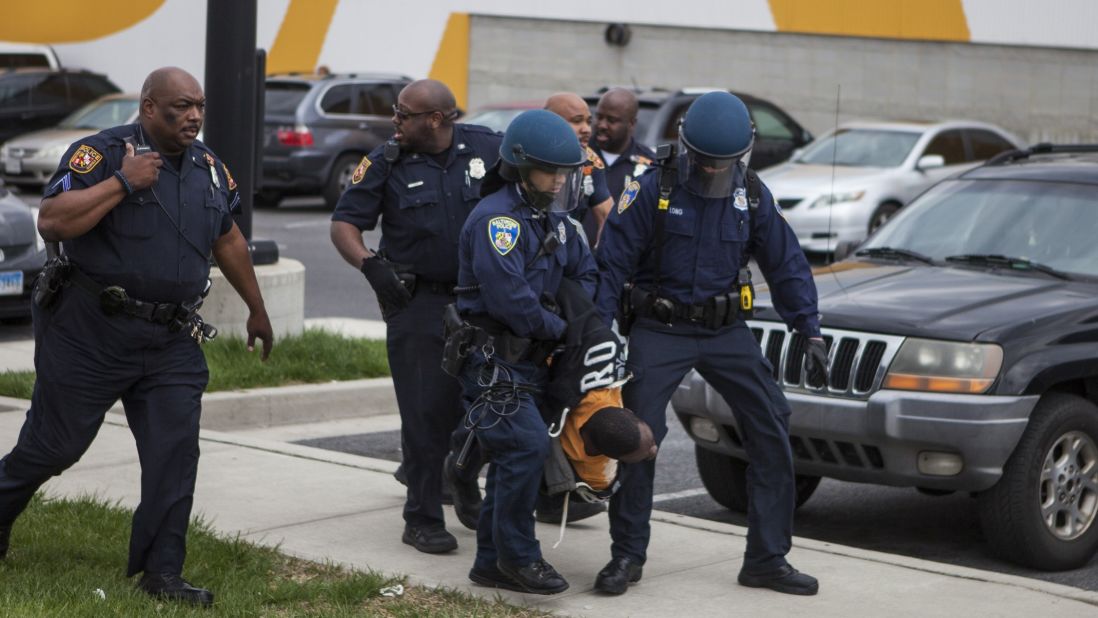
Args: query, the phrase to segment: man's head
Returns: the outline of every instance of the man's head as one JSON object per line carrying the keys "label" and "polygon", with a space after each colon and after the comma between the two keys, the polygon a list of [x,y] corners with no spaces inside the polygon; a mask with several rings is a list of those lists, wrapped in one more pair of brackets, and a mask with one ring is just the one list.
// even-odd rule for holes
{"label": "man's head", "polygon": [[638,107],[637,97],[632,91],[624,88],[612,88],[602,95],[596,108],[595,119],[595,139],[598,146],[602,151],[615,154],[620,154],[624,152],[634,132]]}
{"label": "man's head", "polygon": [[182,69],[175,67],[165,67],[151,72],[142,86],[140,108],[140,124],[159,150],[166,155],[177,155],[185,151],[195,140],[203,125],[206,100],[201,86],[194,77]]}
{"label": "man's head", "polygon": [[458,114],[455,97],[448,87],[440,81],[428,79],[413,81],[399,93],[392,120],[395,130],[393,137],[405,151],[433,154],[441,152],[448,148],[452,139],[453,123]]}
{"label": "man's head", "polygon": [[686,179],[686,188],[702,197],[723,198],[732,194],[736,166],[741,158],[749,154],[754,142],[754,128],[748,109],[741,99],[725,91],[714,91],[702,95],[691,104],[683,118],[679,128],[680,141],[685,150],[685,165],[680,165],[680,177]]}
{"label": "man's head", "polygon": [[581,186],[581,166],[587,159],[568,123],[547,110],[527,110],[518,115],[507,128],[500,146],[500,176],[507,181],[521,184],[527,202],[536,209],[563,212],[571,210],[577,205]]}
{"label": "man's head", "polygon": [[571,126],[579,141],[583,146],[587,145],[592,133],[592,115],[586,102],[575,93],[563,92],[550,96],[546,102],[545,109],[550,111],[565,119]]}
{"label": "man's head", "polygon": [[627,463],[635,463],[655,458],[658,449],[650,427],[626,408],[606,407],[593,414],[581,428],[580,433],[586,453],[590,455],[603,455]]}

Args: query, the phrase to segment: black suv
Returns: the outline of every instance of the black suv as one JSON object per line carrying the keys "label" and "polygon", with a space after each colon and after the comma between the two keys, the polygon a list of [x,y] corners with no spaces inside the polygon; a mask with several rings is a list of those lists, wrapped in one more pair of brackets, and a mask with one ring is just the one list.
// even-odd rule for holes
{"label": "black suv", "polygon": [[[812,384],[804,371],[805,338],[788,332],[766,299],[750,325],[791,405],[791,443],[798,474],[798,505],[809,498],[822,476],[848,481],[920,488],[928,493],[962,491],[977,495],[984,534],[995,553],[1028,567],[1050,570],[1074,569],[1087,563],[1098,549],[1098,241],[1098,146],[1040,146],[1003,153],[984,165],[941,182],[921,195],[860,246],[852,257],[815,272],[824,336],[829,346],[829,383]],[[742,435],[728,405],[693,373],[676,393],[672,406],[695,442],[698,467],[705,488],[718,503],[739,511],[747,505]]]}
{"label": "black suv", "polygon": [[[769,101],[744,93],[729,91],[744,101],[748,108],[756,128],[756,141],[752,150],[750,164],[753,169],[762,169],[780,163],[790,158],[793,151],[806,145],[813,140],[813,135],[781,109]],[[643,90],[635,89],[638,99],[638,114],[634,137],[639,142],[653,149],[659,144],[678,140],[678,123],[692,102],[701,95],[715,90],[711,88],[687,88],[674,91],[657,88]],[[601,88],[598,94],[584,98],[591,107],[593,114],[600,96],[609,88]]]}
{"label": "black suv", "polygon": [[263,136],[263,176],[258,196],[264,205],[275,205],[282,196],[290,194],[322,194],[328,207],[334,207],[362,157],[393,135],[392,108],[401,89],[413,80],[408,76],[388,74],[340,74],[324,76],[289,74],[269,76],[266,81],[265,108],[265,124]]}
{"label": "black suv", "polygon": [[0,72],[0,144],[19,134],[54,126],[71,113],[86,104],[104,95],[119,92],[119,88],[103,75],[89,72],[72,70],[18,69]]}

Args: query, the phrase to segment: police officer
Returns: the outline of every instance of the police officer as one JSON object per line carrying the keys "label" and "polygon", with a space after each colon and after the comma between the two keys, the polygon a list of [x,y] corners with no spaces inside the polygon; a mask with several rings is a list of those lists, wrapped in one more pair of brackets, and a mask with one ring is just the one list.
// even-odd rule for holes
{"label": "police officer", "polygon": [[530,110],[518,115],[508,128],[500,148],[501,164],[497,172],[504,185],[480,201],[463,228],[459,248],[459,312],[490,338],[474,345],[460,373],[468,418],[489,460],[486,491],[477,532],[477,555],[469,576],[474,583],[539,594],[553,594],[567,589],[568,584],[542,557],[532,515],[549,446],[547,427],[539,411],[536,391],[547,383],[547,371],[543,359],[565,332],[565,320],[542,306],[543,295],[552,298],[564,277],[578,282],[592,295],[597,279],[597,267],[575,224],[563,213],[574,208],[582,183],[580,168],[587,159],[574,133],[563,119],[546,110]]}
{"label": "police officer", "polygon": [[[628,365],[636,378],[624,387],[624,403],[652,427],[659,441],[666,435],[665,408],[676,386],[693,367],[731,404],[748,453],[749,529],[745,557],[738,580],[741,584],[795,594],[816,594],[817,580],[792,568],[784,558],[790,548],[795,495],[794,472],[788,436],[789,407],[740,312],[742,270],[753,255],[769,284],[775,308],[790,327],[808,338],[805,362],[811,384],[824,384],[827,352],[819,330],[816,291],[808,265],[794,235],[767,191],[741,161],[752,147],[754,131],[744,102],[725,91],[701,95],[689,108],[680,127],[678,174],[650,173],[628,184],[607,226],[598,254],[601,277],[597,303],[605,320],[613,318],[628,278],[637,286],[630,294],[637,318],[631,332]],[[595,588],[606,593],[620,594],[641,578],[650,532],[654,462],[624,466],[622,487],[610,502],[612,559],[598,575]],[[666,209],[658,206],[664,188],[671,190]]]}
{"label": "police officer", "polygon": [[133,519],[127,575],[143,572],[138,587],[153,596],[202,605],[212,605],[213,595],[181,578],[199,454],[198,435],[202,393],[208,381],[207,366],[199,344],[201,329],[193,310],[207,286],[211,252],[225,276],[249,307],[247,326],[249,350],[257,337],[263,340],[262,359],[266,359],[272,344],[272,331],[243,236],[230,215],[240,198],[226,166],[196,137],[203,123],[205,97],[197,80],[179,68],[162,68],[150,73],[142,88],[139,123],[105,130],[71,145],[45,192],[37,228],[47,241],[62,242],[69,264],[64,287],[51,301],[42,296],[33,308],[36,380],[31,406],[15,447],[0,463],[0,555],[6,548],[11,525],[43,482],[74,464],[88,448],[110,407],[121,397],[142,465],[141,500]]}
{"label": "police officer", "polygon": [[[457,539],[445,529],[441,500],[443,461],[450,449],[451,434],[464,416],[459,383],[440,369],[443,346],[442,315],[444,306],[454,301],[453,289],[457,279],[457,240],[463,224],[480,197],[480,184],[488,169],[496,163],[501,137],[487,128],[453,122],[458,114],[454,96],[446,85],[434,80],[420,80],[407,85],[399,94],[392,121],[395,127],[393,139],[363,158],[333,213],[330,239],[345,260],[362,271],[377,296],[387,325],[387,350],[402,423],[402,450],[408,487],[402,541],[427,554],[456,550]],[[477,465],[471,465],[472,474],[452,489],[459,517],[475,523],[481,503],[475,472]],[[366,249],[361,231],[375,229],[380,217],[383,234],[377,251]],[[466,434],[460,432],[454,439],[461,442]]]}
{"label": "police officer", "polygon": [[561,92],[550,96],[546,102],[546,109],[564,118],[572,128],[584,149],[586,160],[582,168],[583,178],[583,196],[572,216],[583,223],[584,231],[590,246],[596,246],[597,235],[613,205],[614,194],[608,190],[605,166],[602,159],[588,146],[592,133],[592,114],[586,102],[575,93]]}
{"label": "police officer", "polygon": [[635,141],[634,137],[638,108],[637,97],[633,91],[623,88],[611,88],[600,97],[595,114],[595,132],[591,147],[605,164],[607,185],[611,196],[616,199],[620,196],[626,185],[649,169],[655,158],[655,154],[646,146]]}

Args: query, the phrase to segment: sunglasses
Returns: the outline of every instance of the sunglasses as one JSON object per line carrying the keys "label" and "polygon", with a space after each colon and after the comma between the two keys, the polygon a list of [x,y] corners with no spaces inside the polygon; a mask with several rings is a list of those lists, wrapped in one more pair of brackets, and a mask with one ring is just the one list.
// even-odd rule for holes
{"label": "sunglasses", "polygon": [[417,116],[435,113],[440,110],[430,110],[418,112],[409,112],[402,110],[395,104],[392,107],[394,116],[401,121],[404,121],[410,118]]}

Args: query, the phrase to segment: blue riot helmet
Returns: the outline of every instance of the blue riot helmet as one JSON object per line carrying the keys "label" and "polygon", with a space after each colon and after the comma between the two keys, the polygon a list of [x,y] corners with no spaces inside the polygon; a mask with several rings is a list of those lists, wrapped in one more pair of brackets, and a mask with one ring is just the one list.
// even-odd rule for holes
{"label": "blue riot helmet", "polygon": [[572,128],[564,119],[546,110],[529,110],[518,115],[507,128],[500,147],[501,162],[499,172],[504,179],[519,184],[524,198],[535,209],[555,212],[566,212],[576,208],[581,193],[582,181],[581,167],[587,159]]}
{"label": "blue riot helmet", "polygon": [[702,95],[691,104],[680,123],[679,130],[682,156],[680,160],[680,179],[688,190],[702,197],[723,198],[732,194],[739,161],[749,155],[754,141],[755,131],[746,105],[737,97],[725,91],[716,91]]}

